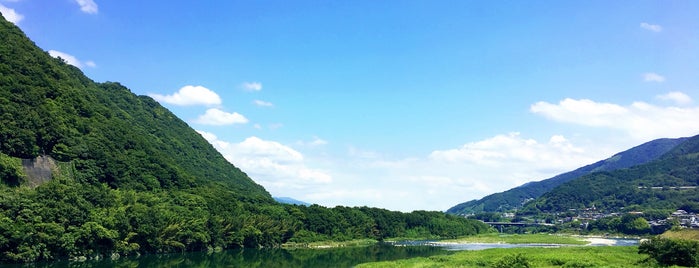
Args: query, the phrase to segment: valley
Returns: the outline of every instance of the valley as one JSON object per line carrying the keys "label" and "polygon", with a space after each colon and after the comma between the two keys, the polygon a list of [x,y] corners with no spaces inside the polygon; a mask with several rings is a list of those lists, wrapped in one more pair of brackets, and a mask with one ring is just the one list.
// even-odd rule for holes
{"label": "valley", "polygon": [[[529,91],[509,94],[530,79],[529,69],[556,73],[542,87],[559,88],[565,74],[550,71],[563,63],[526,66],[549,40],[538,40],[526,50],[519,51],[519,42],[525,43],[533,33],[520,36],[511,44],[495,38],[472,52],[459,51],[434,62],[426,51],[442,51],[441,41],[424,34],[436,30],[471,29],[469,24],[432,29],[395,42],[386,39],[353,56],[344,57],[353,45],[342,40],[347,32],[328,31],[323,42],[336,43],[337,51],[326,51],[325,44],[312,48],[305,46],[317,37],[304,31],[280,31],[265,52],[234,54],[261,46],[263,42],[240,45],[263,35],[224,41],[235,33],[217,33],[214,39],[188,40],[164,44],[147,38],[158,29],[141,36],[147,44],[136,46],[135,52],[147,51],[147,58],[162,52],[168,59],[133,65],[125,55],[108,55],[121,75],[152,72],[153,76],[134,83],[160,92],[137,94],[120,81],[97,82],[83,72],[89,67],[104,79],[95,62],[79,60],[59,51],[41,49],[23,30],[38,31],[34,21],[26,21],[5,4],[26,7],[28,1],[4,1],[0,5],[0,155],[0,267],[113,267],[618,267],[699,266],[699,137],[693,127],[696,111],[689,96],[679,92],[646,95],[667,106],[638,102],[625,106],[585,99],[563,98],[558,104],[535,99]],[[505,119],[518,121],[531,130],[543,127],[531,121],[530,113],[558,123],[577,124],[569,136],[537,133],[537,139],[522,137],[519,132],[492,135],[485,127]],[[248,107],[248,118],[236,112],[227,112],[219,94],[202,86],[188,85],[175,92],[162,94],[163,80],[197,81],[190,73],[229,81],[218,85],[236,107]],[[276,88],[262,92],[261,82],[234,82],[227,65],[202,64],[220,60],[245,64],[234,69],[237,74],[260,70]],[[641,140],[645,142],[593,163],[581,166],[595,152]],[[391,46],[416,42],[436,46],[416,54],[424,62],[399,62],[414,49]],[[486,192],[481,199],[464,198],[444,212],[418,209],[434,207],[453,196],[467,197]],[[641,88],[651,93],[666,78],[656,73],[644,73]],[[251,24],[236,24],[224,30],[257,29],[268,16],[254,12]],[[98,14],[94,1],[66,1],[81,6],[67,21],[80,18],[76,12]],[[83,25],[121,25],[113,12]],[[471,55],[458,62],[478,62],[477,66],[444,68],[458,54]],[[470,60],[502,43],[508,44],[487,61]],[[484,115],[505,109],[521,98],[530,103],[491,118]],[[371,41],[405,27],[398,23],[366,38]],[[176,18],[178,30],[190,30],[199,20]],[[519,55],[534,55],[515,64],[486,65]],[[349,36],[360,36],[374,27],[353,23]],[[295,51],[284,51],[286,38],[303,37]],[[663,27],[642,22],[641,30],[659,35]],[[633,93],[601,92],[597,95],[614,100]],[[364,204],[389,204],[416,209],[399,211]],[[172,52],[169,48],[188,45],[191,40],[196,51]],[[243,142],[228,142],[208,131],[218,131]],[[601,128],[588,137],[577,133],[582,127]],[[536,175],[558,172],[565,167],[568,171],[543,180]],[[321,20],[306,22],[308,29],[327,25]],[[497,184],[519,186],[494,194]],[[483,80],[508,83],[495,85],[469,84]],[[373,81],[385,76],[393,79],[375,87]],[[272,30],[294,20],[274,21]],[[102,35],[106,44],[124,41]],[[467,135],[481,135],[480,141],[468,142]],[[317,14],[335,16],[330,7]],[[278,58],[261,60],[271,50]],[[318,68],[309,67],[328,58],[332,59]],[[572,86],[566,93],[588,92]],[[332,143],[315,134],[333,135]],[[293,198],[327,202],[325,206]],[[454,19],[471,18],[456,11]],[[40,35],[36,42],[47,42],[48,35]],[[190,113],[196,105],[204,114]],[[386,154],[372,148],[391,148]],[[387,8],[375,16],[390,15]],[[518,74],[506,80],[499,75]],[[458,80],[440,82],[443,76]],[[577,48],[561,54],[577,54]],[[374,68],[385,61],[393,64]],[[490,101],[480,100],[490,93]],[[642,43],[635,39],[623,43]]]}

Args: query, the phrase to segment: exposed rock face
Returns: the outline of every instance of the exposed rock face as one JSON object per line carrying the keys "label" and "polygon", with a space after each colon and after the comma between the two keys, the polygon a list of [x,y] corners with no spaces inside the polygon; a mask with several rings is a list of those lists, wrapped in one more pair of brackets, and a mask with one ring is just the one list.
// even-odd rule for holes
{"label": "exposed rock face", "polygon": [[34,159],[22,159],[22,163],[24,174],[28,177],[26,177],[28,185],[33,188],[51,180],[53,173],[58,170],[55,160],[49,156],[39,156]]}

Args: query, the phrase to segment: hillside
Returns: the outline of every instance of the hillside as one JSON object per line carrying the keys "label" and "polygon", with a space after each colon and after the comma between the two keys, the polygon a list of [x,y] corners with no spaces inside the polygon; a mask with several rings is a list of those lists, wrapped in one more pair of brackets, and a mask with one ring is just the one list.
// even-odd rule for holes
{"label": "hillside", "polygon": [[600,172],[589,174],[561,185],[545,194],[536,200],[527,204],[521,212],[527,214],[542,212],[560,212],[575,209],[594,207],[600,212],[612,212],[633,209],[643,210],[647,208],[673,210],[680,208],[687,208],[693,210],[699,206],[699,136],[694,136],[686,140],[656,160],[629,168],[606,172]]}
{"label": "hillside", "polygon": [[580,177],[594,172],[611,171],[630,167],[650,162],[660,157],[672,149],[686,140],[688,138],[679,138],[677,139],[657,139],[616,154],[610,158],[582,167],[570,172],[565,173],[540,181],[527,183],[504,192],[492,194],[478,200],[474,200],[459,204],[445,211],[451,214],[465,215],[482,212],[501,212],[521,208],[524,203],[539,197],[549,191],[562,184]]}
{"label": "hillside", "polygon": [[0,17],[0,92],[0,263],[49,261],[59,259],[116,258],[127,255],[209,250],[244,247],[277,247],[289,242],[304,243],[322,240],[381,239],[392,237],[454,237],[491,231],[490,227],[483,223],[437,212],[420,211],[405,213],[365,207],[360,208],[282,205],[274,201],[267,191],[230,163],[187,124],[149,97],[137,96],[118,83],[96,83],[84,76],[79,69],[51,56],[37,47],[14,25]]}
{"label": "hillside", "polygon": [[14,25],[3,20],[0,27],[0,81],[0,152],[12,157],[32,159],[45,154],[59,161],[73,163],[78,181],[94,180],[105,183],[113,188],[144,190],[176,188],[188,188],[210,184],[216,184],[233,192],[241,198],[252,198],[271,201],[271,196],[242,172],[224,159],[210,144],[184,122],[148,96],[137,96],[118,83],[95,83],[83,75],[79,69],[51,56],[37,47]]}

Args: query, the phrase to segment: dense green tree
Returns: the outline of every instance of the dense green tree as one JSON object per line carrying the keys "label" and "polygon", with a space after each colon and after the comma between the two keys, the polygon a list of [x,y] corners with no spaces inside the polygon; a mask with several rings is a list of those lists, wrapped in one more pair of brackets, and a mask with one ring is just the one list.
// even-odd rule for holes
{"label": "dense green tree", "polygon": [[676,265],[680,266],[693,267],[699,266],[699,242],[691,240],[670,239],[655,237],[643,242],[639,245],[639,254],[648,254],[650,258],[654,259],[660,264],[664,266],[671,266]]}
{"label": "dense green tree", "polygon": [[25,176],[22,171],[21,163],[18,159],[10,157],[0,152],[0,181],[5,184],[9,186],[18,186],[25,181]]}

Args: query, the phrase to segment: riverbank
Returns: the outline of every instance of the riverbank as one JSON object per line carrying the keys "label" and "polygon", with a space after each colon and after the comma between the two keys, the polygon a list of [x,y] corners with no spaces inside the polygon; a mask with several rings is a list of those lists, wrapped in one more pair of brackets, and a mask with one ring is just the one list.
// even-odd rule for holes
{"label": "riverbank", "polygon": [[498,248],[470,251],[459,251],[452,254],[427,257],[423,257],[392,261],[364,263],[355,267],[362,268],[391,267],[509,267],[509,264],[526,262],[531,267],[649,267],[642,261],[647,257],[638,253],[638,246],[616,246],[614,247],[569,247],[547,248],[524,247],[520,248]]}
{"label": "riverbank", "polygon": [[320,241],[304,243],[297,243],[291,242],[283,244],[282,248],[288,249],[301,248],[320,249],[329,248],[352,247],[358,247],[375,245],[379,241],[372,239],[354,239],[356,240],[340,241]]}
{"label": "riverbank", "polygon": [[494,243],[517,244],[548,244],[571,245],[585,245],[591,242],[584,237],[579,237],[566,235],[548,234],[510,234],[491,233],[487,234],[484,234],[472,236],[468,236],[455,239],[441,240],[440,243]]}
{"label": "riverbank", "polygon": [[[610,246],[619,245],[620,240],[616,238],[596,237],[566,235],[554,234],[510,234],[491,233],[464,237],[454,239],[447,239],[443,240],[431,238],[418,239],[400,238],[385,239],[385,242],[394,243],[399,243],[403,241],[435,240],[430,244],[441,244],[445,245],[454,244],[528,244],[551,245],[579,245]],[[302,243],[286,243],[281,246],[289,249],[298,248],[309,248],[316,249],[346,247],[369,246],[380,242],[372,239],[355,239],[357,240],[339,241],[321,241]]]}

